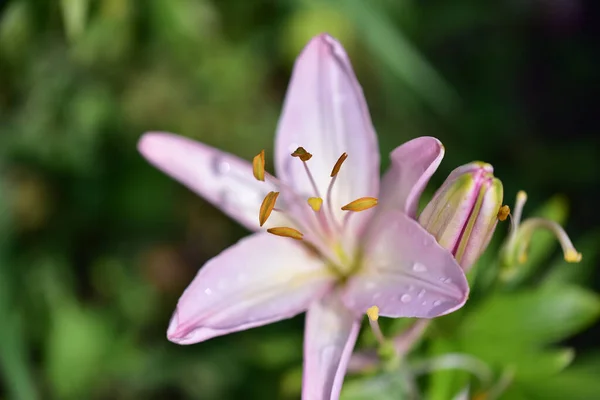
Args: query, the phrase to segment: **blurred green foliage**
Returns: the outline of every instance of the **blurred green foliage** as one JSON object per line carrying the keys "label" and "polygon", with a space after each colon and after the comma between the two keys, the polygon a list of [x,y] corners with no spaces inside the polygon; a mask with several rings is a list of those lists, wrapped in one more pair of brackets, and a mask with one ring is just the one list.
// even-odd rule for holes
{"label": "blurred green foliage", "polygon": [[[422,135],[438,136],[447,148],[446,158],[428,190],[429,195],[453,167],[479,158],[492,163],[504,183],[509,205],[517,189],[526,189],[534,206],[559,191],[575,206],[567,227],[584,258],[580,265],[565,264],[556,253],[555,241],[541,233],[533,237],[529,259],[511,282],[498,281],[497,252],[506,227],[501,224],[495,239],[473,273],[472,301],[461,311],[436,321],[400,370],[347,377],[345,399],[397,399],[406,392],[412,364],[455,352],[480,360],[492,371],[493,382],[486,386],[461,369],[439,370],[415,378],[430,399],[449,399],[466,386],[493,395],[495,390],[507,399],[588,399],[600,397],[600,356],[593,330],[567,341],[593,324],[600,314],[599,298],[590,287],[597,276],[598,237],[595,198],[599,175],[598,138],[586,110],[593,106],[587,96],[598,69],[583,29],[584,20],[555,8],[560,2],[395,1],[153,0],[0,0],[0,399],[173,399],[298,398],[301,379],[302,318],[185,347],[168,343],[164,333],[178,297],[201,264],[246,233],[209,205],[146,164],[136,152],[136,141],[145,130],[172,130],[250,159],[261,148],[272,149],[272,138],[293,60],[310,37],[324,30],[338,37],[348,50],[367,97],[384,156],[405,140]],[[538,212],[564,223],[568,212],[563,198],[547,204]],[[402,320],[383,326],[388,335],[402,330]],[[358,343],[374,344],[367,331]]]}

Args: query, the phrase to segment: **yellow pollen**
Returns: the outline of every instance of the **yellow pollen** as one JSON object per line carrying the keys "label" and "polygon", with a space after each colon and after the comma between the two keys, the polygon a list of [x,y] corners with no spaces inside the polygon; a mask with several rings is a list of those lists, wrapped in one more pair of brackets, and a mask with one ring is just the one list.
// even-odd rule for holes
{"label": "yellow pollen", "polygon": [[297,240],[302,240],[303,236],[303,234],[299,231],[295,229],[287,227],[273,227],[275,228],[271,228],[267,229],[267,232],[278,236],[287,237]]}
{"label": "yellow pollen", "polygon": [[276,200],[280,192],[269,192],[264,199],[261,205],[259,213],[259,221],[261,228],[269,217],[274,208]]}
{"label": "yellow pollen", "polygon": [[518,256],[518,260],[519,264],[523,264],[523,263],[527,262],[528,257],[526,252],[523,252]]}
{"label": "yellow pollen", "polygon": [[345,211],[350,211],[357,212],[366,210],[372,208],[378,204],[378,199],[371,197],[364,197],[353,201],[350,203],[340,208]]}
{"label": "yellow pollen", "polygon": [[339,158],[335,164],[333,168],[330,176],[333,177],[334,177],[338,174],[341,167],[343,163],[347,158],[348,157],[347,153],[344,152]]}
{"label": "yellow pollen", "polygon": [[260,181],[264,181],[265,180],[264,176],[265,172],[265,154],[264,150],[261,150],[261,152],[253,158],[253,163],[252,161],[253,169],[253,173],[255,178]]}
{"label": "yellow pollen", "polygon": [[305,162],[312,158],[312,154],[307,152],[303,147],[299,147],[290,155],[294,157],[298,157],[302,160],[301,161]]}
{"label": "yellow pollen", "polygon": [[580,262],[582,258],[582,254],[578,252],[574,249],[570,249],[565,252],[564,257],[565,261],[571,263],[576,263]]}
{"label": "yellow pollen", "polygon": [[508,205],[505,205],[501,206],[498,212],[497,217],[499,221],[505,221],[509,215],[510,213],[510,208]]}
{"label": "yellow pollen", "polygon": [[323,201],[324,200],[319,197],[310,197],[307,201],[310,207],[316,212],[320,211]]}
{"label": "yellow pollen", "polygon": [[379,310],[378,306],[375,306],[375,305],[367,309],[366,313],[368,317],[371,321],[377,321],[379,317]]}
{"label": "yellow pollen", "polygon": [[517,201],[521,202],[525,202],[527,199],[527,195],[525,191],[521,190],[517,193]]}

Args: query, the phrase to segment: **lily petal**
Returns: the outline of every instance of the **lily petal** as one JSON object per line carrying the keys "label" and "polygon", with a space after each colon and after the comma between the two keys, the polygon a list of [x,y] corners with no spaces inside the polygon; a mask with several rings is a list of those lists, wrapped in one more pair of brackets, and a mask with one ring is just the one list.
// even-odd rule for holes
{"label": "lily petal", "polygon": [[[305,197],[325,197],[331,179],[330,174],[341,155],[347,152],[348,158],[339,171],[332,195],[332,203],[340,207],[360,197],[377,196],[379,184],[379,153],[377,140],[362,90],[355,76],[349,59],[341,44],[327,34],[321,34],[311,40],[298,58],[294,67],[277,130],[275,166],[279,177],[291,185]],[[314,155],[307,163],[313,175],[319,193],[315,193],[301,161],[289,155],[300,145]]]}
{"label": "lily petal", "polygon": [[440,141],[432,137],[419,137],[403,144],[395,149],[390,155],[391,165],[382,180],[380,198],[380,208],[394,209],[407,213],[410,217],[415,218],[417,210],[419,198],[427,183],[440,164],[444,154],[444,147]]}
{"label": "lily petal", "polygon": [[360,320],[349,310],[343,304],[340,300],[338,293],[334,292],[312,305],[308,310],[306,318],[304,349],[303,387],[302,400],[338,400],[347,367],[360,327]]}
{"label": "lily petal", "polygon": [[467,299],[469,288],[463,271],[449,251],[443,248],[436,242],[435,238],[415,221],[400,211],[389,211],[379,214],[370,226],[365,238],[364,270],[349,281],[343,296],[344,303],[358,313],[365,313],[368,308],[374,305],[379,306],[379,315],[391,317],[408,317],[431,318],[449,313],[461,307]]}
{"label": "lily petal", "polygon": [[[259,181],[254,178],[251,163],[232,155],[184,137],[168,133],[151,132],[143,135],[139,141],[138,148],[141,154],[151,163],[159,169],[182,183],[249,229],[256,230],[260,229],[258,217],[260,206],[267,193],[277,190],[272,183]],[[289,224],[279,221],[284,226]]]}
{"label": "lily petal", "polygon": [[301,245],[291,239],[278,237],[265,233],[257,233],[240,241],[206,263],[180,298],[174,315],[167,333],[169,340],[181,344],[193,344],[210,338],[292,317],[306,310],[311,302],[321,297],[331,286],[335,278],[324,266],[321,260],[313,256]]}

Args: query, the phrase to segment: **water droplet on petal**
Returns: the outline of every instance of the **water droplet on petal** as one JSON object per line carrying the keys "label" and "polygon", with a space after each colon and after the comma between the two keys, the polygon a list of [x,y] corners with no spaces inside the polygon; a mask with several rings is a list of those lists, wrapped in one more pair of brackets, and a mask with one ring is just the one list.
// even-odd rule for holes
{"label": "water droplet on petal", "polygon": [[413,270],[416,272],[425,272],[427,271],[427,267],[424,265],[420,263],[415,263],[413,266]]}
{"label": "water droplet on petal", "polygon": [[418,297],[421,298],[426,294],[426,290],[425,289],[421,289],[418,294]]}
{"label": "water droplet on petal", "polygon": [[406,294],[402,295],[400,299],[402,301],[400,302],[406,303],[410,302],[412,299],[412,298],[409,294]]}
{"label": "water droplet on petal", "polygon": [[426,300],[425,302],[424,300],[422,303],[423,306],[426,306],[427,304]]}
{"label": "water droplet on petal", "polygon": [[442,303],[441,302],[440,300],[436,300],[433,302],[433,306],[438,306]]}
{"label": "water droplet on petal", "polygon": [[452,279],[450,278],[446,278],[443,282],[447,284],[448,284],[452,283]]}
{"label": "water droplet on petal", "polygon": [[219,173],[224,174],[225,174],[230,171],[231,167],[229,163],[225,161],[221,161],[218,165],[218,169]]}
{"label": "water droplet on petal", "polygon": [[206,295],[210,295],[212,294],[212,290],[210,288],[206,288],[204,291],[204,292]]}

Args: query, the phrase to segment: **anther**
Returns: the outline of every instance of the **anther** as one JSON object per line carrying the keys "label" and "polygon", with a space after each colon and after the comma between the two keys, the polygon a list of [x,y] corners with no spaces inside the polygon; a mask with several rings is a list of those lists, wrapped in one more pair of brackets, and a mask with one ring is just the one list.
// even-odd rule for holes
{"label": "anther", "polygon": [[265,176],[265,154],[264,150],[261,150],[261,152],[253,158],[253,163],[252,161],[253,169],[253,173],[255,178],[260,181],[264,181],[265,179],[264,174]]}
{"label": "anther", "polygon": [[505,221],[510,214],[510,208],[508,205],[504,205],[502,206],[501,206],[497,214],[497,217],[499,221]]}
{"label": "anther", "polygon": [[367,309],[366,313],[368,317],[371,321],[377,321],[379,317],[379,310],[378,306],[375,305]]}
{"label": "anther", "polygon": [[319,197],[310,197],[307,201],[310,207],[316,212],[320,211],[323,201],[324,200]]}
{"label": "anther", "polygon": [[307,152],[303,147],[298,147],[291,155],[291,156],[300,158],[301,161],[305,162],[311,159],[312,158],[312,154]]}
{"label": "anther", "polygon": [[287,227],[273,227],[275,228],[271,228],[267,229],[267,232],[278,236],[287,237],[297,240],[302,240],[303,238],[303,234],[299,231],[295,229]]}
{"label": "anther", "polygon": [[369,319],[369,323],[376,338],[380,345],[385,345],[385,338],[378,323],[379,313],[379,308],[375,305],[367,309],[366,313]]}
{"label": "anther", "polygon": [[576,263],[580,262],[582,258],[582,254],[578,252],[574,249],[568,249],[564,254],[564,258],[566,262],[572,263]]}
{"label": "anther", "polygon": [[337,176],[344,161],[347,159],[348,155],[348,154],[344,152],[339,158],[335,164],[330,175],[332,177],[333,177]]}
{"label": "anther", "polygon": [[357,212],[366,210],[372,208],[378,204],[378,199],[371,197],[364,197],[353,201],[342,207],[341,209],[345,211],[350,211]]}
{"label": "anther", "polygon": [[274,208],[279,192],[269,192],[264,199],[261,205],[259,213],[259,221],[261,228],[269,217]]}

